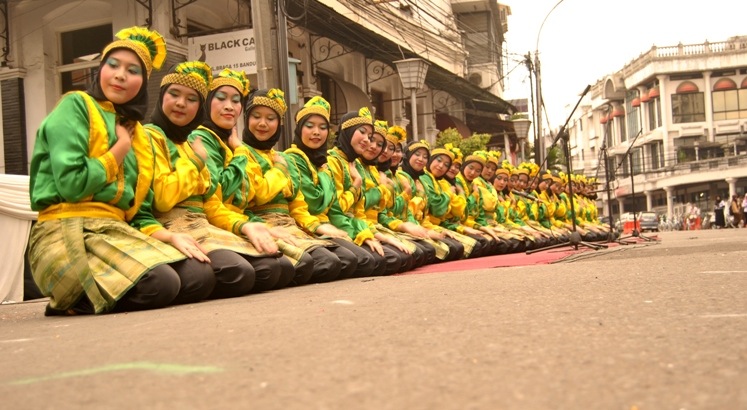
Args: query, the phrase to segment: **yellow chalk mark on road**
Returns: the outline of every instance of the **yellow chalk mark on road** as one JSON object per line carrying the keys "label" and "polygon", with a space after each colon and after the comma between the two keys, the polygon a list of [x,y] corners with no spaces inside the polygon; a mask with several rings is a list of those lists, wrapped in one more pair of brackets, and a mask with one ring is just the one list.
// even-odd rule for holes
{"label": "yellow chalk mark on road", "polygon": [[107,373],[134,370],[144,370],[158,373],[176,375],[185,375],[197,373],[216,373],[224,370],[221,368],[210,366],[192,366],[164,363],[138,362],[115,364],[105,366],[60,373],[46,376],[27,378],[9,382],[10,385],[25,385],[47,381],[94,375],[102,373]]}

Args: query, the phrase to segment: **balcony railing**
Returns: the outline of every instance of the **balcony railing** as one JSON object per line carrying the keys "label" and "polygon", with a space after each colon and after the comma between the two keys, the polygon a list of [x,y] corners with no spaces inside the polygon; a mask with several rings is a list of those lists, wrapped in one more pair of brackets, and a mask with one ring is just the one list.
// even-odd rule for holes
{"label": "balcony railing", "polygon": [[699,44],[695,44],[658,47],[654,46],[647,52],[642,54],[637,58],[633,60],[622,69],[623,77],[627,77],[632,73],[637,72],[640,68],[649,64],[658,59],[670,59],[673,57],[695,57],[714,56],[720,54],[732,53],[736,51],[747,51],[747,36],[736,37],[729,41],[718,42],[714,43],[706,42]]}

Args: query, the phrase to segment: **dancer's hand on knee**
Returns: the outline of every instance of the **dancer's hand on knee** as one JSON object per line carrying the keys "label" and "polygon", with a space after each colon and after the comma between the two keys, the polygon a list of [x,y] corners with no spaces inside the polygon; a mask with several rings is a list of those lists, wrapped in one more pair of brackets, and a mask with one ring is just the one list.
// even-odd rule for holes
{"label": "dancer's hand on knee", "polygon": [[277,226],[275,227],[269,227],[269,231],[272,236],[277,240],[282,240],[287,243],[294,246],[298,247],[299,246],[298,242],[289,231],[282,227]]}
{"label": "dancer's hand on knee", "polygon": [[279,252],[278,246],[274,239],[270,230],[265,224],[256,222],[251,222],[243,225],[242,228],[242,232],[259,252],[272,255]]}
{"label": "dancer's hand on knee", "polygon": [[384,256],[384,252],[383,248],[381,244],[378,240],[374,239],[366,239],[363,243],[369,247],[373,252],[375,252],[381,256]]}
{"label": "dancer's hand on knee", "polygon": [[185,233],[173,233],[171,236],[171,244],[186,256],[192,259],[195,259],[201,262],[210,263],[210,260],[207,255],[207,251],[190,235]]}

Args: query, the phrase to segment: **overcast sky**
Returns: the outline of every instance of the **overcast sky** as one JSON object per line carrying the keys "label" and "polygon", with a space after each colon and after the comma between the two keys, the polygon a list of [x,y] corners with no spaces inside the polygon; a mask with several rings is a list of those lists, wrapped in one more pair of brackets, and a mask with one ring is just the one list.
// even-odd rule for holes
{"label": "overcast sky", "polygon": [[[538,50],[541,66],[542,91],[550,125],[555,129],[563,124],[585,87],[610,73],[617,71],[629,62],[650,49],[652,45],[671,46],[679,44],[699,44],[707,40],[711,42],[724,41],[733,36],[747,35],[747,0],[631,0],[615,2],[591,0],[506,0],[499,1],[511,7],[512,15],[508,17],[508,31],[505,35],[509,74],[504,99],[526,98],[530,95],[527,69],[519,60],[528,52]],[[540,26],[547,15],[546,21],[540,32]]]}

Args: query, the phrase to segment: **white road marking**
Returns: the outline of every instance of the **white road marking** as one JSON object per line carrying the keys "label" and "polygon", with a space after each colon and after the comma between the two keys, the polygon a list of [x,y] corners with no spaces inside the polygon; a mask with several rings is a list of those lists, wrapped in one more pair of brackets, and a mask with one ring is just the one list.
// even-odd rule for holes
{"label": "white road marking", "polygon": [[716,274],[735,273],[747,273],[747,271],[738,271],[735,270],[731,271],[704,271],[700,273],[711,274]]}

